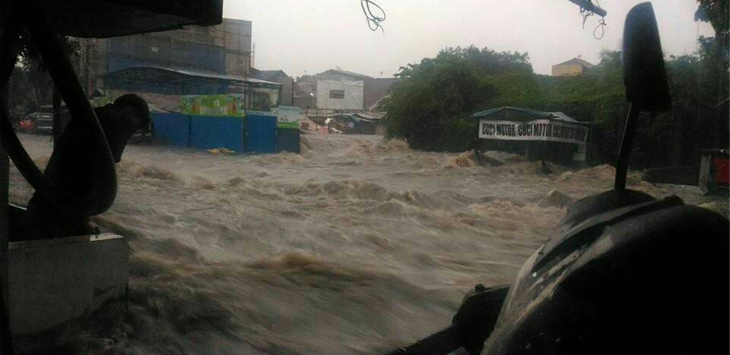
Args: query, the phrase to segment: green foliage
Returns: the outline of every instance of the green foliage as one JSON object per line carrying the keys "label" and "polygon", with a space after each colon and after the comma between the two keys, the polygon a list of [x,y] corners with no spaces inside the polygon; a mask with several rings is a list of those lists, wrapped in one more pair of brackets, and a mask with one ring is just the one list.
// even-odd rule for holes
{"label": "green foliage", "polygon": [[695,20],[697,21],[710,22],[719,38],[728,35],[728,25],[730,20],[728,17],[728,12],[729,8],[728,4],[728,0],[698,0],[699,7],[695,15]]}
{"label": "green foliage", "polygon": [[[8,99],[12,118],[13,124],[42,105],[51,104],[52,91],[54,84],[46,70],[46,66],[38,50],[32,40],[27,30],[23,29],[20,33],[19,38],[15,43],[15,52],[17,52],[17,62],[8,84]],[[73,60],[80,57],[80,48],[78,43],[68,37],[61,37],[62,50]]]}
{"label": "green foliage", "polygon": [[[496,63],[503,63],[505,59],[491,51],[477,49],[472,47],[465,50],[460,48],[443,50],[436,58],[425,59],[419,64],[403,67],[397,76],[403,79],[398,84],[391,95],[383,104],[389,115],[388,126],[389,135],[406,138],[413,148],[431,150],[452,150],[464,144],[460,139],[454,139],[453,146],[444,140],[444,130],[450,131],[450,122],[459,117],[467,117],[484,101],[495,94],[495,89],[481,69],[479,63],[487,63],[491,60]],[[454,136],[448,132],[447,136]],[[463,140],[469,140],[468,136]]]}
{"label": "green foliage", "polygon": [[51,96],[51,90],[53,83],[48,74],[31,65],[21,62],[21,65],[16,66],[10,78],[8,85],[8,96],[11,118],[11,120],[15,123],[26,115],[38,109],[38,107],[44,104],[50,104]]}
{"label": "green foliage", "polygon": [[[561,111],[581,121],[594,123],[592,138],[593,156],[595,162],[612,162],[618,150],[628,107],[624,93],[620,51],[603,51],[599,64],[585,75],[574,77],[553,77],[533,74],[527,53],[498,53],[491,50],[471,47],[444,50],[436,57],[401,69],[399,75],[402,79],[385,105],[388,112],[388,135],[405,138],[416,149],[444,151],[463,151],[473,147],[476,139],[477,124],[468,118],[476,111],[503,106],[513,106],[545,111]],[[701,148],[727,147],[727,120],[728,114],[727,95],[727,52],[712,38],[701,38],[699,53],[667,58],[666,65],[673,105],[672,111],[654,117],[642,116],[638,128],[632,164],[638,166],[696,165]]]}
{"label": "green foliage", "polygon": [[[494,82],[490,77],[492,73],[506,72],[531,74],[532,70],[527,54],[507,52],[498,53],[487,48],[481,49],[472,46],[468,48],[451,48],[441,51],[436,58],[426,58],[418,64],[412,64],[402,68],[396,76],[402,79],[394,89],[390,97],[382,105],[388,112],[388,132],[390,136],[406,138],[413,148],[428,150],[463,150],[471,146],[475,139],[476,125],[467,119],[471,114],[490,98],[498,94]],[[463,134],[469,126],[474,125],[470,134]]]}

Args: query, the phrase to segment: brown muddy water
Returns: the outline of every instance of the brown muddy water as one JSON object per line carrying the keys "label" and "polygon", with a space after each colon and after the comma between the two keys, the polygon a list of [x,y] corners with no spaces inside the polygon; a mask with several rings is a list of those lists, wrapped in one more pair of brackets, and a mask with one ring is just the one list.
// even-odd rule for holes
{"label": "brown muddy water", "polygon": [[[541,165],[512,154],[488,152],[502,166],[480,166],[467,154],[416,152],[400,141],[383,142],[379,136],[303,135],[303,154],[248,155],[214,155],[207,152],[147,146],[129,146],[119,166],[119,191],[115,206],[95,220],[100,226],[127,237],[131,247],[130,312],[123,329],[107,340],[89,336],[77,346],[78,353],[141,354],[378,354],[421,338],[448,325],[464,294],[476,284],[495,285],[511,282],[523,261],[536,250],[564,214],[568,200],[581,198],[611,188],[614,170],[606,165],[571,171],[556,167],[547,175]],[[654,186],[640,181],[636,172],[629,180],[630,187],[658,197],[676,194],[692,205],[712,202],[694,187]],[[47,160],[51,146],[47,136],[22,135],[21,139],[40,164]],[[11,171],[11,202],[24,204],[32,192],[16,170]],[[716,200],[712,203],[727,211],[727,200]]]}

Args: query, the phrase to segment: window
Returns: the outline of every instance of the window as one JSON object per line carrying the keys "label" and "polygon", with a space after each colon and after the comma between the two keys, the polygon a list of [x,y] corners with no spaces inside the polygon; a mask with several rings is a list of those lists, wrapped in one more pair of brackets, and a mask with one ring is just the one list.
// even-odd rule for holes
{"label": "window", "polygon": [[343,90],[330,90],[329,94],[329,98],[332,99],[344,99],[345,97],[345,91]]}

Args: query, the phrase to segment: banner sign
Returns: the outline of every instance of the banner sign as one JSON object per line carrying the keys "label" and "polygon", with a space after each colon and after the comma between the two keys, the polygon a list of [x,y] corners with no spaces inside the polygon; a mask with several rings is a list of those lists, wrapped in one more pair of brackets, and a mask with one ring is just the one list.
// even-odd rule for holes
{"label": "banner sign", "polygon": [[582,126],[548,120],[538,120],[522,122],[485,120],[480,120],[479,131],[479,138],[501,140],[538,141],[548,141],[581,144],[585,144],[587,139],[588,132],[588,128]]}
{"label": "banner sign", "polygon": [[277,126],[280,128],[288,128],[299,129],[299,122],[301,113],[299,107],[280,106],[271,110],[276,113],[277,117]]}
{"label": "banner sign", "polygon": [[219,116],[234,116],[241,117],[245,115],[245,99],[244,95],[238,94],[228,94],[226,95],[186,95],[182,96],[181,109],[182,113],[194,115]]}

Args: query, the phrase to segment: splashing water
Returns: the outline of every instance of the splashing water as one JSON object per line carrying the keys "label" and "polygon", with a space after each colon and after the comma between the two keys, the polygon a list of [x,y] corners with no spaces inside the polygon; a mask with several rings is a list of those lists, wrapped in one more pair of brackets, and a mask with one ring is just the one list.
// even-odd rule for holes
{"label": "splashing water", "polygon": [[[123,329],[105,349],[112,354],[365,354],[383,352],[423,337],[448,325],[465,291],[477,284],[494,285],[511,282],[522,263],[544,240],[563,215],[569,202],[611,188],[614,171],[610,165],[565,171],[551,167],[552,173],[518,155],[487,151],[488,160],[499,164],[479,164],[471,154],[413,152],[403,141],[382,142],[379,136],[307,135],[303,137],[303,154],[251,155],[213,155],[203,152],[144,146],[129,146],[119,166],[119,194],[114,207],[94,220],[100,227],[127,237],[131,247],[130,312]],[[660,197],[677,193],[689,203],[699,204],[711,201],[692,189],[659,187],[642,182],[635,175],[629,179],[630,187]],[[11,175],[11,202],[25,204],[32,191],[14,169]],[[21,136],[31,155],[42,158],[50,154],[43,136]],[[78,353],[98,353],[100,345],[90,341],[78,345]]]}

